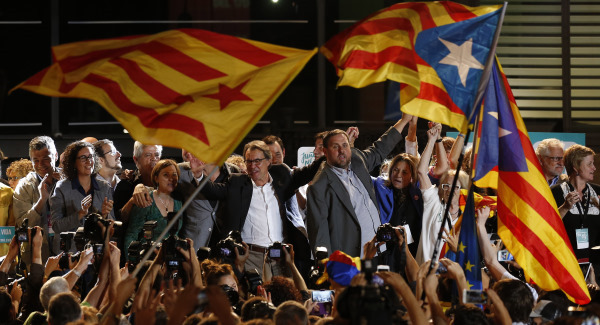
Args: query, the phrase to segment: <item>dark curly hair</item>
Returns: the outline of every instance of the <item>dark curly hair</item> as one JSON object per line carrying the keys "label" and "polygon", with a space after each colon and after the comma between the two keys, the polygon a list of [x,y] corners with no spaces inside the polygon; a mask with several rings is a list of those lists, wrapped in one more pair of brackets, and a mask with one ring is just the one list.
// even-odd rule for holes
{"label": "dark curly hair", "polygon": [[[96,174],[98,171],[98,162],[93,145],[87,142],[81,141],[77,141],[68,145],[65,149],[64,154],[63,169],[63,173],[67,179],[72,180],[77,178],[78,174],[76,166],[77,156],[80,150],[87,147],[91,150],[94,155],[93,162],[94,160],[94,168],[91,174]],[[94,177],[94,175],[91,176]]]}
{"label": "dark curly hair", "polygon": [[274,276],[270,281],[264,284],[264,288],[267,292],[271,293],[271,298],[274,305],[277,306],[286,301],[291,300],[299,302],[303,302],[301,293],[294,285],[294,283],[287,278],[280,276]]}

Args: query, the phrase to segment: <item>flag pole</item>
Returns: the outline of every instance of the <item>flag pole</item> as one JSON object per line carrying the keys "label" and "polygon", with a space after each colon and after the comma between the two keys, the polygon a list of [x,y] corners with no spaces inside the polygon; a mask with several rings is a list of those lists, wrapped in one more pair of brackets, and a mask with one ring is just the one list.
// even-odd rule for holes
{"label": "flag pole", "polygon": [[[485,91],[488,85],[490,77],[498,41],[506,10],[507,2],[504,2],[492,43],[479,84],[474,103],[466,123],[469,125],[476,124],[471,122],[475,113],[480,111]],[[458,182],[458,178],[462,164],[464,160],[465,146],[463,143],[456,168],[456,172],[453,179],[448,199],[445,206],[441,224],[432,256],[428,274],[432,271],[434,264],[438,261],[440,253],[440,248],[439,247],[443,239],[443,233],[447,221],[451,230],[452,226],[448,214],[452,200],[454,196],[454,189]],[[465,144],[468,140],[471,132],[471,128],[467,127],[467,131],[465,137]],[[470,183],[472,183],[471,177],[469,174]]]}
{"label": "flag pole", "polygon": [[[170,230],[180,218],[184,211],[188,208],[191,203],[197,196],[205,185],[212,177],[221,166],[216,166],[209,174],[208,176],[204,177],[198,186],[193,193],[185,202],[175,215],[169,222],[163,231],[159,236],[152,244],[152,245],[145,253],[142,259],[138,264],[133,272],[129,277],[136,277],[144,263],[148,260],[158,245],[164,238],[168,234]],[[193,250],[193,247],[188,248]],[[125,250],[129,248],[124,247]]]}

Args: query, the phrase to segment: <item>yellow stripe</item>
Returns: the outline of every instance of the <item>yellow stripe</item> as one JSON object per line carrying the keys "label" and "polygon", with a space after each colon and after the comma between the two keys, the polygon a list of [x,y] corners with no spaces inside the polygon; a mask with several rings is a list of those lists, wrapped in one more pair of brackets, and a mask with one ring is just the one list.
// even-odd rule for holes
{"label": "yellow stripe", "polygon": [[413,100],[403,105],[401,109],[403,112],[436,122],[444,124],[461,130],[464,119],[464,115],[451,112],[444,106],[439,103],[419,98],[414,98]]}
{"label": "yellow stripe", "polygon": [[561,261],[570,274],[579,270],[577,260],[565,242],[551,225],[535,209],[528,205],[525,201],[520,198],[527,193],[520,193],[518,194],[511,189],[501,179],[498,188],[498,195],[505,206],[509,208],[513,214],[519,218],[524,225],[535,232],[541,241],[545,243],[557,260]]}
{"label": "yellow stripe", "polygon": [[378,53],[390,47],[403,47],[409,50],[413,49],[408,33],[402,30],[391,30],[386,32],[370,35],[359,35],[349,38],[346,42],[343,48],[338,61],[338,66],[343,66],[352,52],[358,50],[373,53]]}
{"label": "yellow stripe", "polygon": [[410,21],[416,37],[417,34],[423,30],[420,18],[418,12],[412,9],[408,8],[404,8],[400,9],[392,10],[385,11],[368,19],[367,21],[373,21],[381,19],[398,18],[402,18],[407,19]]}
{"label": "yellow stripe", "polygon": [[429,66],[421,65],[417,65],[419,73],[420,79],[423,82],[431,84],[446,91],[446,90],[442,82],[434,68],[433,68]]}
{"label": "yellow stripe", "polygon": [[[518,264],[523,268],[527,281],[532,280],[543,289],[547,291],[562,289],[556,281],[550,275],[533,255],[533,254],[522,245],[502,223],[499,218],[498,233],[499,235],[507,247],[507,248],[513,255]],[[585,284],[581,271],[578,266],[574,272],[570,272],[568,276],[574,277],[582,291],[586,292],[589,299],[589,293]],[[570,301],[575,301],[574,297],[570,296],[568,292],[564,291]],[[533,272],[529,272],[529,270],[533,270]]]}
{"label": "yellow stripe", "polygon": [[387,62],[376,70],[366,69],[348,68],[344,70],[338,82],[338,86],[351,86],[357,88],[361,88],[377,82],[381,82],[388,79],[408,84],[414,87],[420,87],[420,82],[419,77],[417,72],[405,66],[399,65],[392,62]]}

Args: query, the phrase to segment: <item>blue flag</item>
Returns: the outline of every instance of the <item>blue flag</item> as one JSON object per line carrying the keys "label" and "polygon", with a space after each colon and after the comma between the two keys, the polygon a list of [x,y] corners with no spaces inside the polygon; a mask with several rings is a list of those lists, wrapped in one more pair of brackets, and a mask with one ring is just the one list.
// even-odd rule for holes
{"label": "blue flag", "polygon": [[480,257],[477,234],[475,224],[475,214],[473,192],[472,186],[471,188],[466,203],[462,219],[462,223],[458,242],[456,262],[463,268],[468,285],[470,290],[481,290],[482,288],[481,272],[480,267]]}

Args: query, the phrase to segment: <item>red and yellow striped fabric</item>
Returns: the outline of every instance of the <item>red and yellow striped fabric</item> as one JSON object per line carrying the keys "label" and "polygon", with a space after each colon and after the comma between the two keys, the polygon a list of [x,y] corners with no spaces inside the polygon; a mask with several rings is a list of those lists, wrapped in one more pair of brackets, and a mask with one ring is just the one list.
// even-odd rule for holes
{"label": "red and yellow striped fabric", "polygon": [[333,37],[321,48],[321,52],[334,64],[339,77],[338,86],[362,87],[389,79],[400,83],[400,103],[403,112],[425,118],[466,131],[465,112],[455,104],[434,68],[418,55],[415,48],[418,36],[422,31],[463,21],[482,16],[499,10],[502,6],[492,6],[470,7],[449,1],[429,2],[399,3],[374,13]]}
{"label": "red and yellow striped fabric", "polygon": [[[551,192],[543,175],[523,121],[507,80],[497,60],[497,66],[492,73],[490,87],[496,86],[495,94],[486,91],[486,107],[497,106],[497,112],[490,112],[489,115],[495,115],[499,122],[495,132],[499,133],[499,147],[498,176],[497,188],[498,192],[498,234],[524,271],[526,278],[533,281],[543,289],[548,291],[560,289],[573,301],[583,305],[591,300],[584,278],[577,261]],[[490,104],[497,101],[498,105]]]}
{"label": "red and yellow striped fabric", "polygon": [[98,102],[125,127],[134,138],[142,143],[184,148],[206,162],[222,163],[263,115],[280,94],[301,70],[318,49],[302,50],[243,39],[202,30],[182,29],[169,31],[147,36],[138,36],[63,44],[53,48],[54,64],[15,87],[50,96],[84,98]]}

